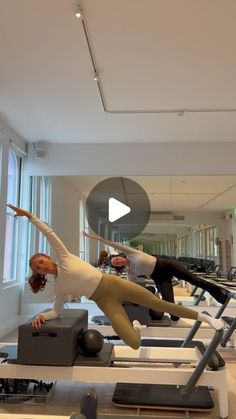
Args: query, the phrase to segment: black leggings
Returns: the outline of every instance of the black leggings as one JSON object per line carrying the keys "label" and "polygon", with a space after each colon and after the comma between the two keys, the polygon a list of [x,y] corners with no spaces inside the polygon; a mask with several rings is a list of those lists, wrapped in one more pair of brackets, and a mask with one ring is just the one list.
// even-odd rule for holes
{"label": "black leggings", "polygon": [[[192,273],[180,263],[170,259],[158,258],[153,272],[150,276],[155,283],[157,288],[161,295],[164,300],[174,303],[174,294],[172,282],[173,277],[184,280],[191,284],[207,291],[220,303],[224,303],[227,297],[226,293],[219,287],[215,284],[208,282],[202,278]],[[174,320],[178,319],[173,316],[172,317],[173,321]]]}

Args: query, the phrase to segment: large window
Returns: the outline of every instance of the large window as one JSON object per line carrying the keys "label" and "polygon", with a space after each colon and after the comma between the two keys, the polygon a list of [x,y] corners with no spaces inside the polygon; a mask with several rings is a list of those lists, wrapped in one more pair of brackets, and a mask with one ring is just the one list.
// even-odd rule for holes
{"label": "large window", "polygon": [[[45,176],[37,176],[35,177],[31,177],[30,182],[29,200],[30,202],[30,211],[35,214],[46,223],[50,225],[51,201],[51,185],[50,178]],[[45,253],[49,253],[50,247],[46,237],[31,225],[30,224],[29,235],[29,239],[28,254],[27,261],[32,254],[40,252]]]}
{"label": "large window", "polygon": [[[18,219],[13,216],[12,211],[7,209],[6,228],[5,250],[4,259],[3,282],[8,283],[16,280],[17,256],[18,230]],[[19,206],[20,189],[21,179],[21,173],[22,161],[21,157],[16,154],[13,150],[9,150],[8,171],[7,196],[7,202],[17,206]]]}
{"label": "large window", "polygon": [[204,247],[205,243],[204,238],[204,231],[202,230],[200,230],[196,232],[197,248],[197,258],[201,258],[205,257]]}
{"label": "large window", "polygon": [[218,254],[218,248],[216,244],[217,231],[216,227],[212,227],[207,229],[206,230],[206,255],[207,259],[213,259],[217,258]]}
{"label": "large window", "polygon": [[[87,233],[89,229],[87,220],[86,215],[85,206],[85,202],[82,200],[80,200],[79,203],[79,215],[80,231],[87,231]],[[85,240],[85,238],[81,233],[80,237],[79,250],[79,257],[83,260],[88,262],[89,260],[89,245],[88,240]]]}
{"label": "large window", "polygon": [[177,242],[177,255],[178,257],[185,256],[186,256],[186,240],[185,236],[181,237],[178,237]]}

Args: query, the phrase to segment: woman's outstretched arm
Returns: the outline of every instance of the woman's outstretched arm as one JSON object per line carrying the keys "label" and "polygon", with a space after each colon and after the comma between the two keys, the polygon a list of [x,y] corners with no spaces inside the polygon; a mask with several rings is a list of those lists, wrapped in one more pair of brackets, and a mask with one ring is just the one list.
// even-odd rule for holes
{"label": "woman's outstretched arm", "polygon": [[131,253],[137,252],[137,250],[125,245],[115,242],[108,240],[100,236],[96,235],[89,234],[85,232],[83,232],[83,235],[88,238],[91,239],[95,239],[101,242],[106,244],[111,247],[120,251],[127,255]]}
{"label": "woman's outstretched arm", "polygon": [[8,207],[14,211],[16,212],[15,217],[18,216],[25,216],[30,219],[32,218],[32,214],[30,212],[15,206],[11,204],[7,204],[7,208]]}
{"label": "woman's outstretched arm", "polygon": [[11,209],[16,212],[15,216],[26,216],[38,229],[42,234],[44,234],[48,241],[50,243],[54,250],[58,258],[68,255],[69,252],[61,240],[52,229],[52,228],[38,218],[38,217],[23,209],[15,206],[11,204],[7,204],[7,206]]}

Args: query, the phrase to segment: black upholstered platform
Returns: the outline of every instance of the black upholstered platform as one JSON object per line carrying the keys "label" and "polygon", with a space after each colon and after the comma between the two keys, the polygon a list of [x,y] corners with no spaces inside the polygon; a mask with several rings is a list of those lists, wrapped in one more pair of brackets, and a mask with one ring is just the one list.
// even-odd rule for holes
{"label": "black upholstered platform", "polygon": [[136,384],[118,383],[115,388],[112,400],[115,405],[126,407],[137,407],[158,409],[179,410],[209,410],[213,408],[214,404],[208,388],[203,386],[197,387],[188,394],[182,395],[181,392],[181,388],[175,385],[144,384]]}
{"label": "black upholstered platform", "polygon": [[90,356],[81,353],[78,355],[73,363],[73,366],[97,366],[97,367],[101,366],[101,367],[105,366],[109,366],[111,362],[113,347],[115,346],[111,343],[104,343],[104,345],[102,349],[98,354]]}
{"label": "black upholstered platform", "polygon": [[[81,353],[77,356],[73,363],[73,366],[99,366],[97,367],[109,366],[111,362],[112,353],[114,345],[111,343],[104,343],[104,345],[102,349],[98,354],[91,356],[86,355]],[[1,348],[1,353],[4,354],[8,354],[7,361],[8,363],[12,363],[16,364],[18,363],[17,358],[17,345],[7,345]]]}

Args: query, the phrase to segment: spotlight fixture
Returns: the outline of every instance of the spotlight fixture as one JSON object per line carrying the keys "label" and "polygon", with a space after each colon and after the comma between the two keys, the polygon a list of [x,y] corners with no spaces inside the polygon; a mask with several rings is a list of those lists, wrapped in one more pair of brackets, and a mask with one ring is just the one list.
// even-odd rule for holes
{"label": "spotlight fixture", "polygon": [[96,72],[95,71],[94,75],[93,79],[94,77],[94,81],[98,81],[99,79],[98,73]]}
{"label": "spotlight fixture", "polygon": [[77,4],[76,9],[75,15],[77,19],[78,17],[78,19],[82,17],[82,9],[80,5],[81,4]]}
{"label": "spotlight fixture", "polygon": [[184,111],[181,111],[177,113],[177,118],[182,118],[184,115]]}

